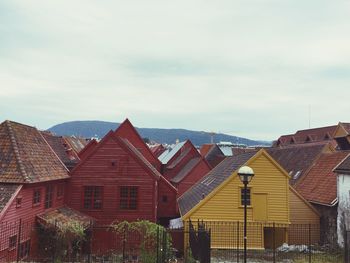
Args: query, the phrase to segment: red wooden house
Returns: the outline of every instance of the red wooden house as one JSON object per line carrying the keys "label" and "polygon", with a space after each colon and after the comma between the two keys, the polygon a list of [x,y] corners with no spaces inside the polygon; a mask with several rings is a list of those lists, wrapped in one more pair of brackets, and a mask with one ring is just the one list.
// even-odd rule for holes
{"label": "red wooden house", "polygon": [[50,146],[54,151],[66,167],[70,170],[72,170],[77,163],[78,163],[80,159],[78,155],[75,150],[71,147],[65,139],[64,137],[54,135],[50,132],[45,131],[41,131],[41,133]]}
{"label": "red wooden house", "polygon": [[160,154],[159,159],[163,165],[162,172],[165,178],[171,182],[178,190],[178,196],[180,196],[211,170],[210,166],[208,163],[201,155],[191,142],[188,140],[183,142],[177,143],[173,148],[166,151],[161,155]]}
{"label": "red wooden house", "polygon": [[150,148],[149,148],[135,128],[127,118],[123,123],[121,123],[119,127],[115,130],[115,134],[120,137],[126,139],[132,143],[134,147],[138,149],[138,150],[146,159],[149,163],[159,171],[161,170],[161,165],[162,165],[158,158],[154,155]]}
{"label": "red wooden house", "polygon": [[226,156],[223,153],[220,148],[217,144],[203,144],[200,150],[200,154],[204,157],[207,162],[208,162],[212,169],[217,166],[220,162],[224,160]]}
{"label": "red wooden house", "polygon": [[[59,209],[64,209],[64,198],[66,181],[69,177],[67,169],[52,149],[40,132],[36,128],[14,122],[6,121],[0,124],[0,234],[0,262],[7,262],[28,257],[31,252],[35,253],[36,243],[36,239],[32,232],[32,226],[36,221],[38,216],[49,217],[52,212],[61,213]],[[18,237],[18,227],[22,228]],[[66,207],[70,214],[75,213]],[[15,228],[11,227],[12,224]]]}
{"label": "red wooden house", "polygon": [[125,220],[132,221],[140,219],[149,220],[155,222],[161,217],[167,217],[171,218],[177,215],[176,210],[176,190],[154,167],[134,145],[128,140],[117,135],[117,132],[110,131],[99,143],[87,150],[85,156],[77,166],[72,171],[68,186],[67,201],[71,207],[93,217],[101,224],[109,224],[115,221],[121,221]]}

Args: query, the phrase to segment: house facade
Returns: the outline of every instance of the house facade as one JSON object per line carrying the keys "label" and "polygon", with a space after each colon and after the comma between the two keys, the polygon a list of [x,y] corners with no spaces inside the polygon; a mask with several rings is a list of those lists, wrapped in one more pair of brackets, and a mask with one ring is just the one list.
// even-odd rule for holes
{"label": "house facade", "polygon": [[[32,227],[36,222],[38,216],[49,212],[64,206],[66,181],[69,177],[67,169],[39,131],[33,127],[9,121],[5,121],[0,126],[0,230],[1,234],[0,245],[0,262],[6,262],[25,259],[30,255],[34,255],[37,246],[36,241],[36,236],[32,232]],[[18,236],[17,228],[21,228],[21,234]]]}
{"label": "house facade", "polygon": [[334,171],[337,175],[337,197],[338,201],[337,214],[337,242],[340,247],[344,247],[344,232],[350,230],[350,171],[350,154],[343,160],[338,164]]}
{"label": "house facade", "polygon": [[[202,220],[205,222],[222,221],[227,222],[242,222],[244,204],[242,199],[243,193],[243,185],[239,179],[237,173],[238,169],[243,165],[247,165],[253,168],[255,175],[249,185],[248,196],[248,209],[247,213],[248,225],[248,247],[252,248],[261,249],[268,247],[271,242],[272,237],[271,228],[272,224],[276,224],[276,236],[279,244],[286,242],[292,242],[287,234],[287,229],[291,223],[306,222],[318,224],[319,215],[295,190],[290,188],[289,183],[289,176],[283,168],[264,150],[256,152],[249,152],[227,158],[212,170],[188,191],[178,199],[179,206],[181,215],[184,222],[189,220],[193,221]],[[212,247],[217,248],[228,248],[225,240],[221,234],[215,234],[215,230],[212,229]],[[298,214],[302,211],[304,212],[303,218]],[[229,230],[233,236],[233,229]],[[239,244],[243,244],[242,239]],[[232,246],[237,246],[237,244],[232,244]]]}
{"label": "house facade", "polygon": [[320,220],[321,234],[321,243],[336,246],[337,244],[337,212],[338,208],[337,187],[337,177],[333,170],[349,153],[348,151],[338,151],[331,153],[322,153],[307,173],[300,178],[295,187],[298,192],[318,210],[321,216]]}
{"label": "house facade", "polygon": [[169,217],[176,216],[176,204],[174,201],[176,197],[176,189],[167,181],[162,176],[128,140],[118,136],[111,130],[94,148],[74,169],[71,173],[67,194],[67,202],[69,206],[96,219],[98,223],[107,225],[115,221],[122,221],[124,220],[133,221],[141,219],[157,222],[158,216]]}
{"label": "house facade", "polygon": [[206,174],[211,170],[210,166],[206,160],[202,157],[198,151],[188,139],[187,141],[177,143],[172,149],[169,149],[161,154],[158,159],[162,162],[162,173],[166,179],[170,181],[178,190],[178,196],[180,196],[185,192],[191,187]]}

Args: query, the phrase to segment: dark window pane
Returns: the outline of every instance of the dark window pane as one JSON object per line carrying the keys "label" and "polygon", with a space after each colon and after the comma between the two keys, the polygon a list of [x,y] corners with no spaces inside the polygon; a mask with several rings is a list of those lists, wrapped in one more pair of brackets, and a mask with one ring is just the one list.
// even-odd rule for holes
{"label": "dark window pane", "polygon": [[123,198],[128,198],[128,187],[121,187],[120,192],[120,197]]}
{"label": "dark window pane", "polygon": [[[246,201],[247,199],[247,204],[248,206],[251,205],[251,199],[250,188],[247,189]],[[244,205],[244,189],[245,188],[241,189],[241,205]]]}
{"label": "dark window pane", "polygon": [[120,202],[120,208],[123,209],[127,209],[128,207],[128,201],[124,199],[121,199]]}
{"label": "dark window pane", "polygon": [[137,208],[137,200],[130,200],[129,205],[129,209],[134,210],[138,209]]}

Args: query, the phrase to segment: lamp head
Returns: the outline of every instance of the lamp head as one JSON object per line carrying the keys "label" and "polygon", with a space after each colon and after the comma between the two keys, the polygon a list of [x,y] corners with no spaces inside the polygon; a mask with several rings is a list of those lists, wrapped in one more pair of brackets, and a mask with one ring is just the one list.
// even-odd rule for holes
{"label": "lamp head", "polygon": [[252,179],[254,177],[254,173],[253,169],[248,166],[243,166],[238,170],[238,174],[240,179],[243,183],[249,183]]}

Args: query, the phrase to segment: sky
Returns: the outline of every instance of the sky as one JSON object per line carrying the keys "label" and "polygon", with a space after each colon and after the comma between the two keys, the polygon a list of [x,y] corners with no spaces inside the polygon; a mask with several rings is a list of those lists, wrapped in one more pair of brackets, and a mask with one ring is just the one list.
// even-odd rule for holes
{"label": "sky", "polygon": [[117,1],[61,0],[57,1],[35,0],[0,0],[0,121],[8,119],[46,129],[58,123],[76,120],[99,120],[120,122],[128,117],[136,127],[161,128],[179,128],[231,134],[252,139],[273,140],[284,134],[293,133],[297,130],[336,124],[340,121],[349,123],[350,73],[350,1],[340,0],[250,0],[179,0]]}

